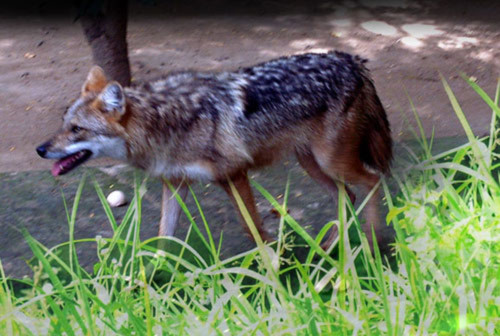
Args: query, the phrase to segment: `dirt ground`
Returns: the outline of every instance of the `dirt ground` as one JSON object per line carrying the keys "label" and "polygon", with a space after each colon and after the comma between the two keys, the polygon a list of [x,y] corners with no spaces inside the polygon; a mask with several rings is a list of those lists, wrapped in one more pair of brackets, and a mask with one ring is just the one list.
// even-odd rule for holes
{"label": "dirt ground", "polygon": [[[461,71],[473,77],[489,94],[493,94],[500,71],[500,3],[496,1],[437,1],[362,0],[338,2],[260,1],[257,5],[249,1],[236,6],[216,0],[213,6],[190,5],[173,1],[151,6],[132,1],[128,33],[129,49],[134,79],[147,79],[169,71],[188,68],[214,71],[235,69],[284,55],[308,52],[324,52],[333,48],[355,53],[367,58],[381,99],[387,109],[395,138],[400,140],[412,137],[404,118],[412,120],[407,95],[412,98],[428,134],[434,129],[437,137],[457,136],[463,132],[444,92],[438,73],[442,73],[452,86],[474,131],[480,136],[488,130],[491,111],[459,76]],[[55,17],[40,7],[27,7],[23,13],[3,12],[0,17],[0,171],[44,170],[51,164],[37,157],[34,148],[60,127],[62,112],[72,99],[76,97],[92,62],[89,48],[70,8],[64,9]]]}
{"label": "dirt ground", "polygon": [[[500,74],[500,1],[433,1],[365,0],[337,2],[314,1],[248,1],[237,4],[226,0],[202,1],[180,1],[168,0],[151,7],[132,0],[128,33],[129,50],[134,80],[153,78],[169,71],[189,68],[214,71],[235,69],[284,55],[308,52],[325,52],[332,49],[344,50],[367,58],[381,99],[388,113],[398,150],[402,142],[413,138],[410,128],[414,123],[408,97],[412,98],[428,136],[434,130],[442,147],[450,146],[463,139],[463,131],[451,107],[439,77],[440,71],[454,90],[476,135],[487,134],[492,111],[459,76],[461,72],[470,76],[492,96]],[[67,240],[68,233],[61,193],[71,198],[84,171],[99,182],[106,192],[118,187],[131,195],[131,171],[113,178],[94,169],[80,169],[60,179],[51,178],[49,171],[50,162],[39,158],[33,149],[61,126],[62,112],[77,95],[92,63],[89,48],[71,8],[49,8],[39,5],[51,1],[35,1],[36,5],[27,6],[17,11],[0,11],[0,192],[0,259],[7,274],[21,276],[29,272],[25,259],[31,256],[20,230],[23,226],[37,239],[49,247]],[[333,216],[335,207],[325,193],[307,177],[294,162],[286,163],[291,169],[291,188],[290,211],[300,223],[313,225],[316,232]],[[252,244],[244,237],[233,210],[220,190],[196,184],[195,189],[200,198],[216,238],[224,232],[223,255],[228,256],[250,248]],[[75,233],[76,239],[111,235],[110,227],[89,181],[82,202]],[[154,237],[159,216],[160,192],[158,183],[151,183],[144,206],[142,237]],[[276,197],[282,195],[287,176],[281,166],[251,175]],[[96,248],[81,247],[83,264],[91,267]],[[181,218],[178,236],[182,239],[190,226],[185,218]],[[277,219],[267,218],[266,225],[271,233],[277,230]],[[259,210],[269,218],[270,206],[261,199]],[[115,216],[122,217],[125,209],[116,209]],[[188,207],[195,209],[191,199]]]}

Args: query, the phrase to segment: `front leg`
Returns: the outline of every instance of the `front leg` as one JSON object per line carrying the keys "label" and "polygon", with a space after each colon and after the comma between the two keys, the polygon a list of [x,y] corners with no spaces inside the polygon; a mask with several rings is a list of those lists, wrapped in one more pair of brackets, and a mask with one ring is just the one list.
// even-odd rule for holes
{"label": "front leg", "polygon": [[239,215],[239,219],[248,235],[252,238],[252,235],[242,215],[228,181],[231,180],[238,193],[241,198],[243,203],[247,210],[263,241],[269,242],[273,240],[263,227],[262,220],[258,212],[249,182],[246,171],[242,171],[230,177],[229,180],[219,182],[220,186],[226,191],[230,198]]}
{"label": "front leg", "polygon": [[175,192],[171,191],[167,183],[162,179],[163,186],[162,201],[162,205],[161,216],[158,236],[173,236],[179,219],[181,208],[176,198],[175,193],[177,193],[181,198],[184,201],[187,195],[188,189],[186,182],[181,182],[171,181],[172,186],[175,188]]}

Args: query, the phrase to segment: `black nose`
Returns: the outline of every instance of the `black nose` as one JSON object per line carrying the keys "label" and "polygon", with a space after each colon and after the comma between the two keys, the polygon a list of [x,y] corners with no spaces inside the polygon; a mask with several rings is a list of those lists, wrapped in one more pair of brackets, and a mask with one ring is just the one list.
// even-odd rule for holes
{"label": "black nose", "polygon": [[43,158],[45,158],[45,157],[47,153],[47,148],[49,144],[49,142],[47,142],[37,147],[36,150],[39,156]]}

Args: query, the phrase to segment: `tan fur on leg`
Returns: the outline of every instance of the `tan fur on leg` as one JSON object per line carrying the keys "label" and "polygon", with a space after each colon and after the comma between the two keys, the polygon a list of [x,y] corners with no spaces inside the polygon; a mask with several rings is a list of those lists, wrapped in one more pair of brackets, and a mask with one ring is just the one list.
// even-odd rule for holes
{"label": "tan fur on leg", "polygon": [[[248,179],[247,172],[241,171],[229,178],[238,192],[258,231],[263,241],[274,241],[266,231],[263,226],[262,220],[258,212],[250,185]],[[238,212],[240,221],[248,235],[253,238],[247,224],[242,215],[234,195],[227,180],[219,183],[229,196],[234,206]]]}
{"label": "tan fur on leg", "polygon": [[[181,208],[175,196],[175,193],[171,191],[169,187],[165,181],[163,181],[162,205],[161,216],[158,236],[173,236],[179,219]],[[177,190],[174,192],[178,193],[182,200],[184,201],[187,195],[188,188],[185,182],[171,182],[172,186]]]}

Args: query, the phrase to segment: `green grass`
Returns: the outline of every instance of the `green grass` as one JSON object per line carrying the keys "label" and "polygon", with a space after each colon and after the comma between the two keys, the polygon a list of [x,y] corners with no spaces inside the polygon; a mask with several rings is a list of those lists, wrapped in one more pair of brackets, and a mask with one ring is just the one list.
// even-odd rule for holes
{"label": "green grass", "polygon": [[[33,253],[33,277],[21,279],[6,278],[0,263],[0,335],[9,335],[345,335],[500,335],[500,259],[500,200],[497,119],[500,115],[499,102],[500,82],[494,98],[489,98],[479,86],[464,78],[492,110],[491,135],[483,139],[475,138],[455,97],[444,79],[443,83],[452,105],[468,137],[467,144],[432,155],[432,139],[427,140],[420,126],[420,155],[409,149],[405,168],[396,170],[388,183],[382,182],[388,212],[386,220],[395,228],[395,241],[391,255],[381,255],[377,248],[372,256],[355,214],[360,212],[366,200],[355,210],[342,191],[339,196],[339,220],[327,224],[317,237],[312,237],[287,212],[288,184],[283,199],[279,202],[257,183],[252,184],[282,214],[278,241],[270,245],[264,244],[256,234],[256,229],[247,213],[242,209],[257,242],[255,249],[224,260],[220,259],[220,247],[211,236],[209,227],[197,200],[197,222],[183,203],[182,208],[192,224],[186,241],[200,240],[198,249],[176,238],[156,238],[140,242],[141,204],[146,184],[136,177],[135,195],[122,222],[117,223],[97,182],[93,182],[114,233],[112,238],[76,240],[72,237],[84,178],[81,182],[71,207],[66,207],[70,233],[69,242],[50,248],[43,246],[26,232],[25,237]],[[90,271],[80,266],[76,250],[77,245],[95,241],[99,260]],[[321,250],[318,243],[331,225],[339,225],[340,236],[335,247],[336,257]],[[294,255],[291,236],[299,236],[309,247],[308,255],[300,258]],[[347,231],[360,235],[361,245],[352,246]]]}

